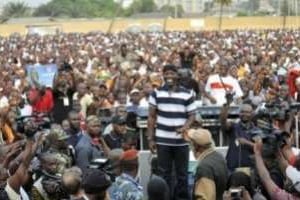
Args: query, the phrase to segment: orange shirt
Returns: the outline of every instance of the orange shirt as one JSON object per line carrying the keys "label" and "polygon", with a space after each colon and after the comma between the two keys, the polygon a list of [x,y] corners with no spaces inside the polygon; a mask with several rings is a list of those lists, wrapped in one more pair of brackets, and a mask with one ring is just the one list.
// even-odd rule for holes
{"label": "orange shirt", "polygon": [[7,144],[13,143],[16,137],[15,136],[11,127],[6,123],[5,123],[1,130],[2,130],[3,137],[5,138]]}

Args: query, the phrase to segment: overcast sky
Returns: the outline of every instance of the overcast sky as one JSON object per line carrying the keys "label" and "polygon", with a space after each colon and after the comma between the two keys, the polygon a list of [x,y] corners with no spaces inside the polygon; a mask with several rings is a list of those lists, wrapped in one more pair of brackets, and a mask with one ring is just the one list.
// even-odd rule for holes
{"label": "overcast sky", "polygon": [[28,6],[32,7],[36,7],[44,3],[46,3],[50,1],[51,0],[0,0],[0,5],[1,7],[7,3],[10,2],[25,2]]}

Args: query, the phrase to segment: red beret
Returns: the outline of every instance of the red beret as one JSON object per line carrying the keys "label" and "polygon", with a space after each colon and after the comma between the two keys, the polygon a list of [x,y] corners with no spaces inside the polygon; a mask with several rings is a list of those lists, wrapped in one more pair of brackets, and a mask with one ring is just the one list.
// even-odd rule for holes
{"label": "red beret", "polygon": [[133,160],[138,158],[138,151],[134,149],[129,149],[131,150],[128,150],[124,152],[123,153],[121,157],[121,160],[124,161],[128,161]]}

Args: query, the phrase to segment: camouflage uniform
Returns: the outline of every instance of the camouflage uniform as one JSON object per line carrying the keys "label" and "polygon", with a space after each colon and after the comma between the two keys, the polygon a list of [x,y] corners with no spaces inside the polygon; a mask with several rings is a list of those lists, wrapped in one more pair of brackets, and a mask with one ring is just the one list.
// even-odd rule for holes
{"label": "camouflage uniform", "polygon": [[123,173],[118,178],[117,176],[116,180],[109,189],[109,192],[111,200],[143,200],[143,193],[142,186],[139,185],[132,177],[128,175]]}

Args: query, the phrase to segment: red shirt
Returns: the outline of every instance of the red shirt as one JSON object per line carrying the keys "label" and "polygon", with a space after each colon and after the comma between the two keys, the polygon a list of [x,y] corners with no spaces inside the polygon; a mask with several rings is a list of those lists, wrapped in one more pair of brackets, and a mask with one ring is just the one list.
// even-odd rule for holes
{"label": "red shirt", "polygon": [[46,89],[45,93],[43,96],[39,96],[39,91],[36,89],[32,89],[29,94],[29,97],[32,103],[32,106],[33,112],[44,113],[49,113],[52,109],[54,105],[52,92],[51,89]]}

